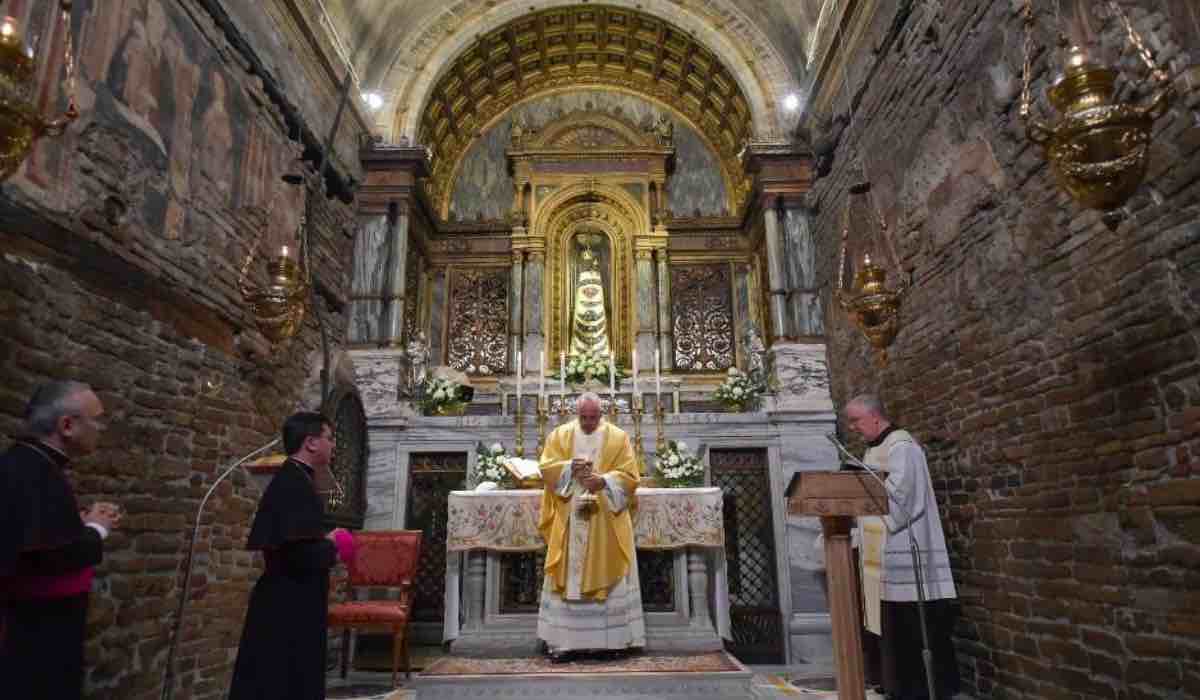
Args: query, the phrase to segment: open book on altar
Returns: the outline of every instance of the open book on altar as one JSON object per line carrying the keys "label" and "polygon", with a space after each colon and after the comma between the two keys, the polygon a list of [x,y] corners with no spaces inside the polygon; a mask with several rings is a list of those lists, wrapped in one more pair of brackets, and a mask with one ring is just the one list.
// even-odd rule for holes
{"label": "open book on altar", "polygon": [[512,457],[505,460],[503,464],[518,482],[541,477],[541,472],[539,466],[539,461],[535,459],[529,459]]}

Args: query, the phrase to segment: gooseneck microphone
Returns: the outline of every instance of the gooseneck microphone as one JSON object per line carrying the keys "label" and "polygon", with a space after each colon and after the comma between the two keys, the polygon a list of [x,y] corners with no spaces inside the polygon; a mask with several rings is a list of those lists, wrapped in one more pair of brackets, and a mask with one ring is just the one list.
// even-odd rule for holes
{"label": "gooseneck microphone", "polygon": [[210,487],[201,501],[196,513],[195,524],[190,538],[187,556],[184,563],[184,578],[181,593],[177,605],[164,673],[161,695],[161,700],[170,700],[173,695],[174,662],[181,633],[185,607],[190,591],[195,546],[204,507],[220,483],[236,469],[252,458],[272,448],[282,440],[275,438],[236,461],[223,471]]}
{"label": "gooseneck microphone", "polygon": [[[918,594],[918,609],[923,646],[922,655],[927,684],[927,690],[930,700],[936,700],[936,687],[933,665],[933,659],[929,639],[926,607],[927,603],[924,584],[924,573],[921,564],[920,549],[912,529],[913,519],[910,511],[894,494],[887,484],[872,467],[856,457],[831,433],[826,433],[825,437],[848,459],[851,464],[864,470],[883,486],[889,500],[897,505],[905,518],[905,530],[908,536],[914,576]],[[886,552],[882,552],[881,561],[886,561]]]}

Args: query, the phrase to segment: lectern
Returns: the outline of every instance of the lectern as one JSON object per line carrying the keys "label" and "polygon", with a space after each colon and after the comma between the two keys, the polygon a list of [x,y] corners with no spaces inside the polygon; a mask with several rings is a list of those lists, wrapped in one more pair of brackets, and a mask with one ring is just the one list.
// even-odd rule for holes
{"label": "lectern", "polygon": [[883,484],[864,471],[797,472],[788,491],[788,514],[820,517],[823,531],[835,656],[837,660],[837,683],[839,700],[865,700],[865,686],[860,613],[855,579],[851,535],[855,516],[882,516],[888,513],[888,501]]}

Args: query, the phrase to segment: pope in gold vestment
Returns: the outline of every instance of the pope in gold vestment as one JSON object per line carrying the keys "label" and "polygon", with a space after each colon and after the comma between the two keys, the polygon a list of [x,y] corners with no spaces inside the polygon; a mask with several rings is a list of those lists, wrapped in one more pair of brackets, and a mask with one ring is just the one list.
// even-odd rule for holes
{"label": "pope in gold vestment", "polygon": [[[552,652],[642,647],[646,643],[630,506],[639,481],[638,467],[628,435],[622,430],[601,420],[589,434],[577,419],[550,432],[540,461],[544,485],[539,529],[547,545],[544,582],[539,613],[538,634]],[[570,472],[573,457],[593,462],[592,473],[604,481],[592,481],[594,493]],[[592,408],[584,396],[579,400],[581,417],[590,409],[599,414],[598,400]]]}

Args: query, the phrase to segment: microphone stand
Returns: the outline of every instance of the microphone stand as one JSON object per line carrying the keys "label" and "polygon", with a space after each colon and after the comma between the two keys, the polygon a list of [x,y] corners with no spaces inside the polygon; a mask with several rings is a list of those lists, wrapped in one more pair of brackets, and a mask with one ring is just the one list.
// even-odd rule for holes
{"label": "microphone stand", "polygon": [[[927,691],[930,700],[937,700],[933,668],[933,661],[929,638],[926,610],[927,603],[924,584],[924,577],[920,559],[920,549],[913,532],[913,518],[908,508],[895,497],[884,480],[880,478],[876,471],[849,452],[847,448],[832,434],[825,435],[851,463],[863,469],[882,485],[889,499],[899,507],[906,520],[905,529],[907,533],[913,562],[914,577],[918,594],[918,609],[921,635],[923,644],[922,655],[927,684]],[[881,554],[881,561],[886,561],[886,551]]]}
{"label": "microphone stand", "polygon": [[194,552],[202,515],[205,505],[219,484],[235,470],[247,461],[280,443],[280,438],[276,438],[256,449],[230,465],[213,483],[201,501],[196,514],[195,525],[190,538],[187,557],[184,564],[184,578],[181,595],[178,601],[163,679],[161,700],[170,700],[173,695],[174,662],[181,632],[184,612],[190,589]]}

